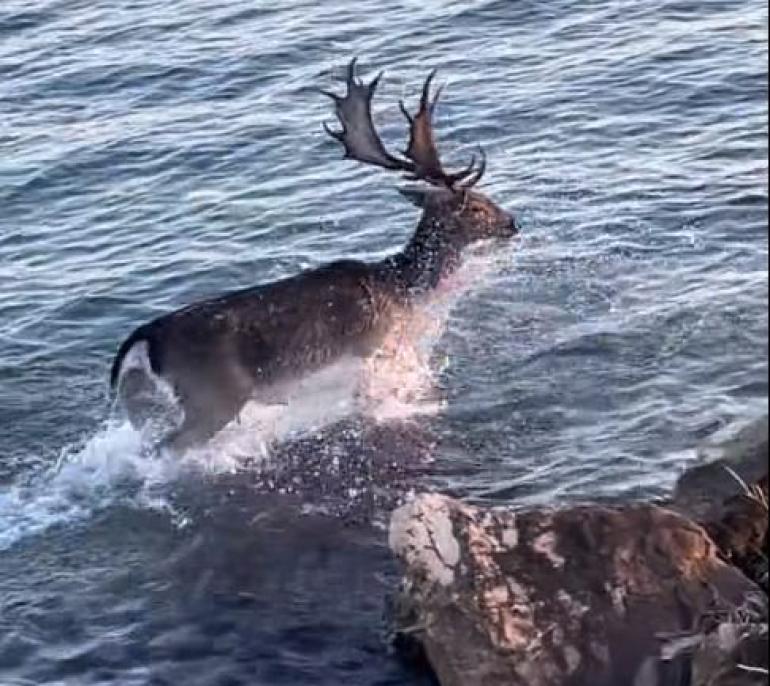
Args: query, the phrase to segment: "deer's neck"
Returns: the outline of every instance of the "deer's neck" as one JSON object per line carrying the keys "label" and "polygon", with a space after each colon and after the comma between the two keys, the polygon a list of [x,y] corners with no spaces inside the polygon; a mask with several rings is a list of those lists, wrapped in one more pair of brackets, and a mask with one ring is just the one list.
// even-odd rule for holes
{"label": "deer's neck", "polygon": [[412,238],[402,251],[384,261],[383,266],[386,278],[394,283],[405,297],[409,298],[426,293],[437,287],[441,281],[457,269],[461,261],[462,246],[457,240],[453,240],[451,234],[440,220],[434,217],[424,218],[420,222]]}

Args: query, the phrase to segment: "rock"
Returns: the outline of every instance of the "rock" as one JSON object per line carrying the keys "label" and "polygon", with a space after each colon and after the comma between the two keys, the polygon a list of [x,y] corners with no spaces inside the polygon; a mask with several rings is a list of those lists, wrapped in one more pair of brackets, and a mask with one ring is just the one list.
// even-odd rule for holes
{"label": "rock", "polygon": [[692,686],[747,686],[768,684],[768,561],[767,557],[768,511],[768,418],[764,417],[747,425],[726,440],[711,440],[699,447],[701,462],[684,473],[677,484],[672,504],[677,510],[697,520],[705,529],[716,545],[721,558],[737,567],[749,578],[761,586],[764,592],[750,596],[740,606],[725,614],[711,614],[709,627],[705,627],[699,638],[691,660]]}
{"label": "rock", "polygon": [[716,504],[711,511],[701,518],[701,522],[718,547],[721,556],[739,568],[750,578],[762,586],[767,593],[768,587],[767,540],[768,528],[768,479],[766,475],[744,493],[733,496],[720,504]]}
{"label": "rock", "polygon": [[680,477],[675,488],[674,499],[677,508],[697,519],[708,516],[715,503],[720,504],[745,491],[744,484],[754,484],[768,475],[768,417],[764,416],[746,425],[722,440],[717,436],[705,442],[698,447],[699,462],[690,468]]}
{"label": "rock", "polygon": [[[473,507],[442,495],[423,494],[394,512],[390,527],[390,546],[405,565],[405,578],[393,604],[398,631],[420,643],[442,686],[662,686],[689,686],[693,662],[702,644],[704,618],[729,615],[759,588],[717,555],[717,549],[704,529],[680,513],[657,505],[600,506],[592,505],[561,509],[537,509],[521,512]],[[664,646],[681,645],[665,660],[659,659]]]}
{"label": "rock", "polygon": [[674,508],[702,524],[717,545],[721,556],[741,569],[747,576],[763,586],[766,592],[768,586],[767,549],[768,515],[768,418],[764,417],[746,426],[727,441],[707,443],[699,448],[703,461],[685,472],[678,481],[672,503]]}

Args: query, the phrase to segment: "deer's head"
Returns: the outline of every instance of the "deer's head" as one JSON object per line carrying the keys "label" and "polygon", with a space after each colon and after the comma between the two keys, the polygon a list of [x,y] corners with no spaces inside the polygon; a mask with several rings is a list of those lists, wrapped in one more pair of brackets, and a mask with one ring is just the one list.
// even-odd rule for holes
{"label": "deer's head", "polygon": [[478,162],[474,154],[468,166],[457,172],[449,173],[444,170],[437,149],[433,132],[432,116],[441,92],[440,87],[432,98],[430,92],[435,69],[427,78],[424,84],[418,111],[412,116],[401,101],[400,107],[409,124],[409,142],[403,156],[395,156],[386,149],[374,126],[371,111],[371,102],[382,73],[367,85],[356,77],[356,59],[348,65],[347,92],[344,97],[323,90],[335,102],[335,112],[342,127],[340,131],[333,131],[324,123],[326,132],[344,146],[346,158],[394,171],[402,172],[410,181],[422,182],[426,185],[412,185],[399,191],[424,211],[420,226],[444,232],[447,238],[461,245],[466,245],[479,240],[512,237],[519,231],[514,216],[504,210],[485,195],[473,189],[485,172],[486,160],[482,149]]}

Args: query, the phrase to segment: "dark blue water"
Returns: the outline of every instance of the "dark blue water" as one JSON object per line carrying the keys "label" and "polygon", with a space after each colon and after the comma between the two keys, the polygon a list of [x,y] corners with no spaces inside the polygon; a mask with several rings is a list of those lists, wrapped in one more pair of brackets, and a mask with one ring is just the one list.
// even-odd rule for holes
{"label": "dark blue water", "polygon": [[[443,488],[478,500],[517,504],[662,495],[691,458],[693,442],[729,422],[746,420],[767,410],[767,9],[764,2],[511,2],[505,1],[293,2],[4,0],[0,16],[0,684],[421,684],[423,678],[388,651],[383,599],[395,576],[380,523],[408,489]],[[107,419],[106,374],[115,347],[133,326],[161,312],[213,293],[272,279],[339,256],[377,258],[405,242],[417,218],[386,175],[347,164],[320,128],[331,112],[316,87],[336,87],[343,64],[357,53],[364,71],[388,70],[377,99],[377,118],[389,142],[404,140],[398,97],[414,98],[427,71],[437,65],[448,89],[437,114],[442,146],[458,162],[480,141],[490,157],[484,190],[520,216],[524,237],[475,290],[457,303],[433,352],[445,408],[381,435],[356,425],[307,438],[262,467],[224,452],[189,458],[181,468],[144,452],[125,422]]]}

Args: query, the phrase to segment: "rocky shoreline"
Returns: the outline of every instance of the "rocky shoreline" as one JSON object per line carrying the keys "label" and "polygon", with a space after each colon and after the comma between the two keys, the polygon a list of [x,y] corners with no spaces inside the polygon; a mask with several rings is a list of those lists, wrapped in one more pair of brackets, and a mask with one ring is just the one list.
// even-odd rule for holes
{"label": "rocky shoreline", "polygon": [[393,602],[394,619],[401,642],[419,648],[442,686],[740,686],[767,683],[768,654],[767,549],[768,509],[768,423],[767,416],[741,430],[727,442],[703,446],[699,463],[683,474],[670,501],[610,506],[603,504],[521,510],[475,507],[439,494],[421,494],[392,514],[389,544],[404,566],[403,580]]}

